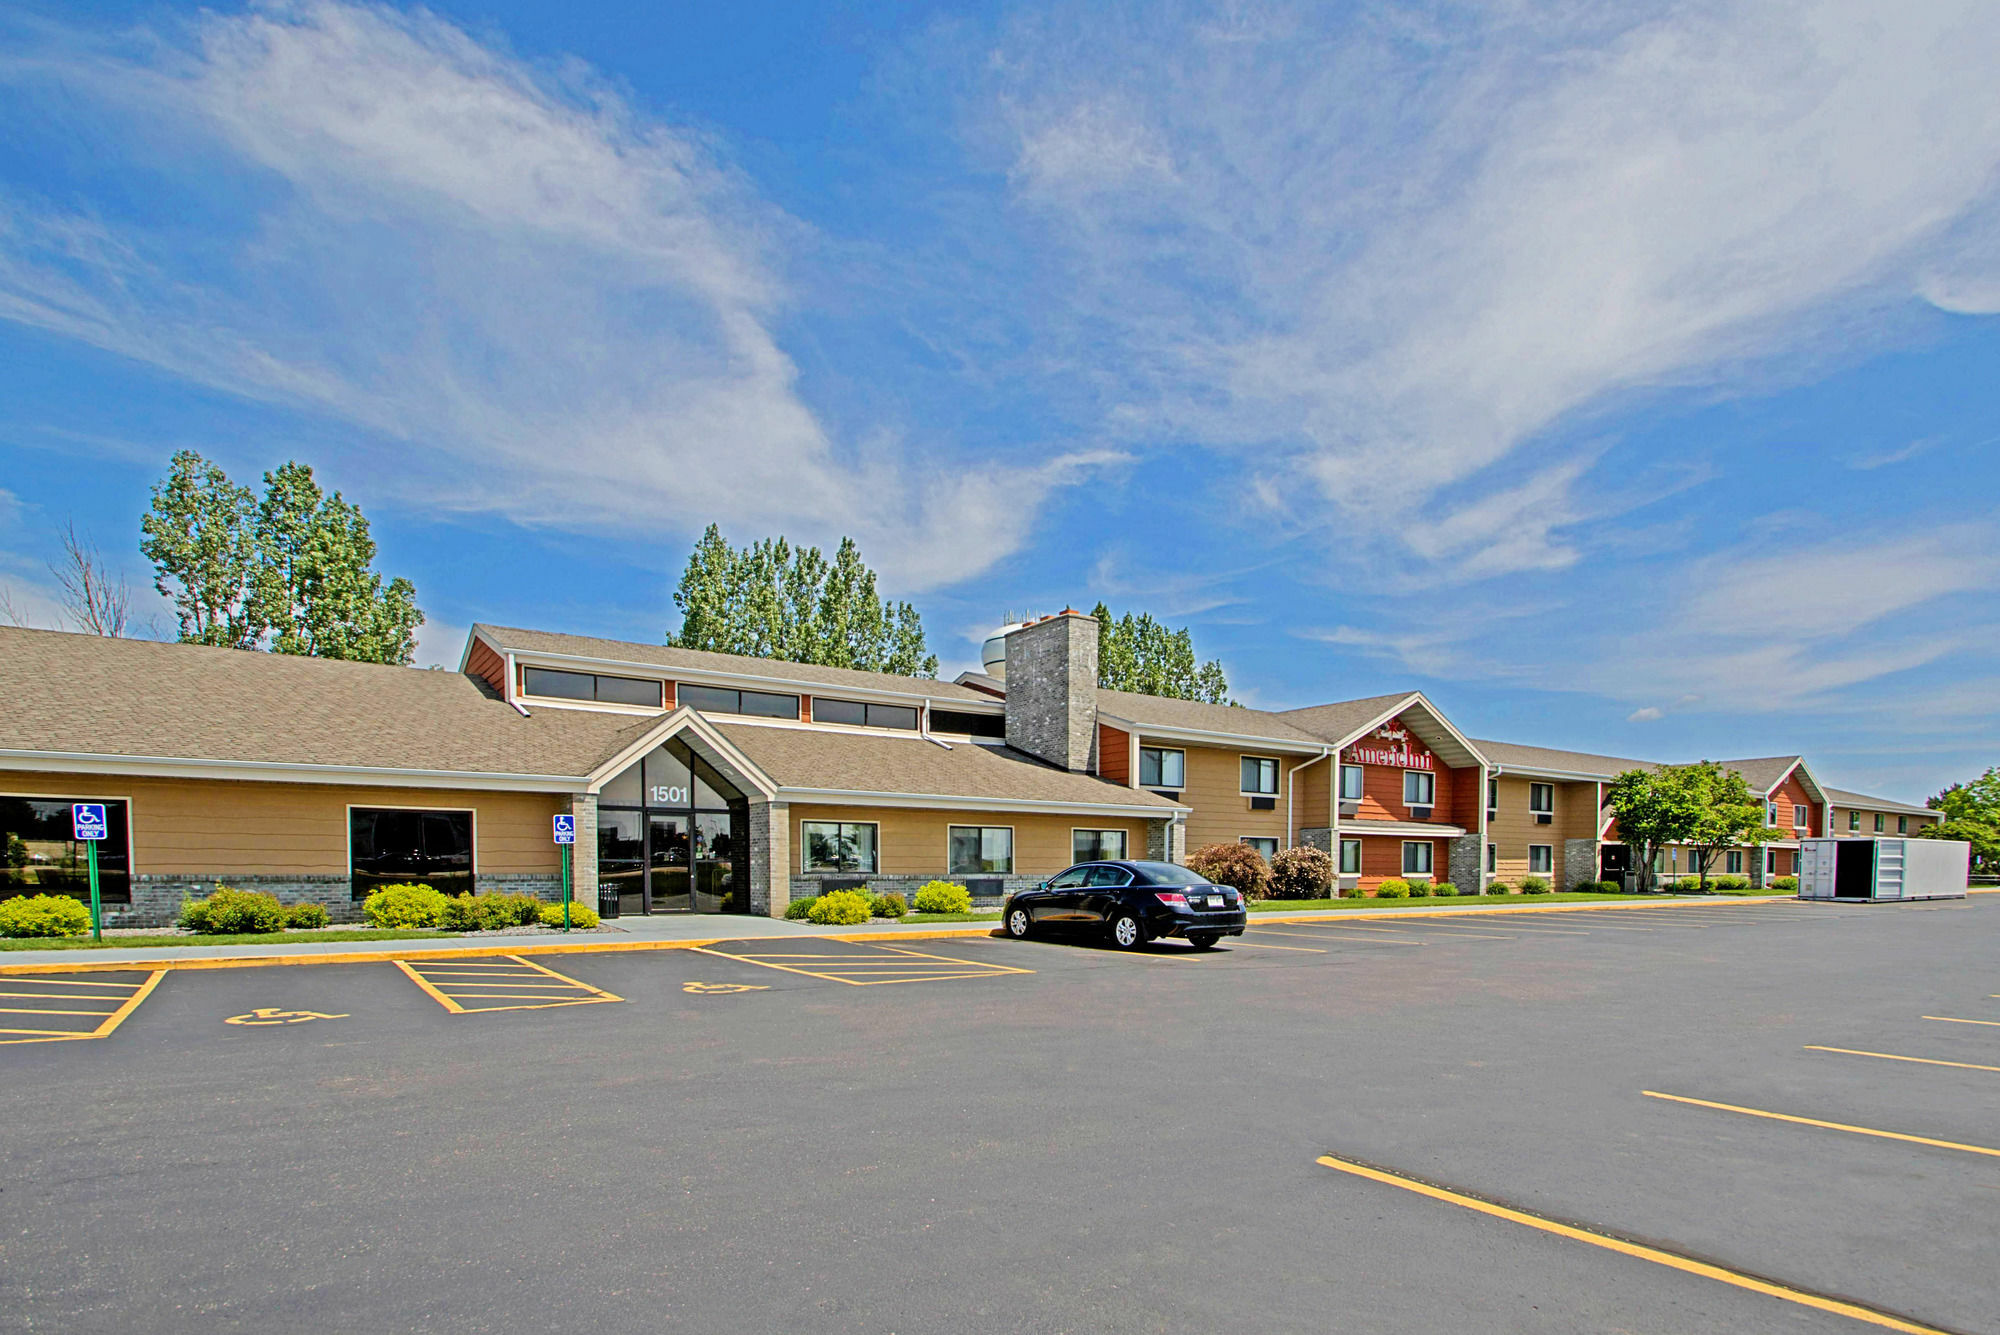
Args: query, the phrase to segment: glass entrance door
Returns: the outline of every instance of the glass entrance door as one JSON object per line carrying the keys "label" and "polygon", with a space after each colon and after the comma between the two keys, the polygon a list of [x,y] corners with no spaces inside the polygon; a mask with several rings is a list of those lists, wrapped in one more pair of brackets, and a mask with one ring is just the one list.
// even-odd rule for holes
{"label": "glass entrance door", "polygon": [[647,896],[647,913],[686,912],[692,910],[689,822],[686,816],[655,813],[649,815]]}
{"label": "glass entrance door", "polygon": [[734,787],[682,742],[672,738],[601,789],[599,800],[599,880],[606,899],[615,889],[621,914],[704,911],[748,913],[747,803]]}

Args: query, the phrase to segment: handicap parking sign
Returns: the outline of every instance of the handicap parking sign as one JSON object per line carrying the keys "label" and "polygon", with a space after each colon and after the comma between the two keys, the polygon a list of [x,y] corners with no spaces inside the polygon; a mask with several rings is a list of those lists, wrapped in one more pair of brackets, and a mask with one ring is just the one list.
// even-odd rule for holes
{"label": "handicap parking sign", "polygon": [[574,815],[558,814],[554,816],[554,842],[559,845],[575,844]]}
{"label": "handicap parking sign", "polygon": [[74,838],[79,841],[103,841],[107,836],[108,823],[105,804],[78,803],[73,805],[72,810]]}

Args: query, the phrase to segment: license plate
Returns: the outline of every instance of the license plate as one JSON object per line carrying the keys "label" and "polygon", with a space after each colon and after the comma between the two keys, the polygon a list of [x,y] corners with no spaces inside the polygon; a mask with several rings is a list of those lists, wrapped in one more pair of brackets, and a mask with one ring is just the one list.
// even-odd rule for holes
{"label": "license plate", "polygon": [[1207,906],[1210,908],[1220,908],[1224,906],[1224,898],[1220,895],[1210,895],[1206,897]]}

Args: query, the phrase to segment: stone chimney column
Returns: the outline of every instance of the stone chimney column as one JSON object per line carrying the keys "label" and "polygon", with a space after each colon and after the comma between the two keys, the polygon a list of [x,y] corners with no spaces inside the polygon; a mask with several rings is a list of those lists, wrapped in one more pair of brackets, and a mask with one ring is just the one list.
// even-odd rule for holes
{"label": "stone chimney column", "polygon": [[1006,636],[1006,741],[1008,745],[1075,773],[1096,771],[1097,722],[1096,695],[1099,659],[1099,624],[1093,616],[1071,610],[1018,627]]}

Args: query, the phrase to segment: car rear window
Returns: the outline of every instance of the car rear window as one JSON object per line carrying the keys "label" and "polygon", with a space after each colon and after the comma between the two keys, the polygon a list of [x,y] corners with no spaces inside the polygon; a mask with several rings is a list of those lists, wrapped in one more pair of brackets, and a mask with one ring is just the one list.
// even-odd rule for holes
{"label": "car rear window", "polygon": [[1206,879],[1184,867],[1166,863],[1142,862],[1132,864],[1150,883],[1160,885],[1177,885],[1188,886],[1209,884]]}

